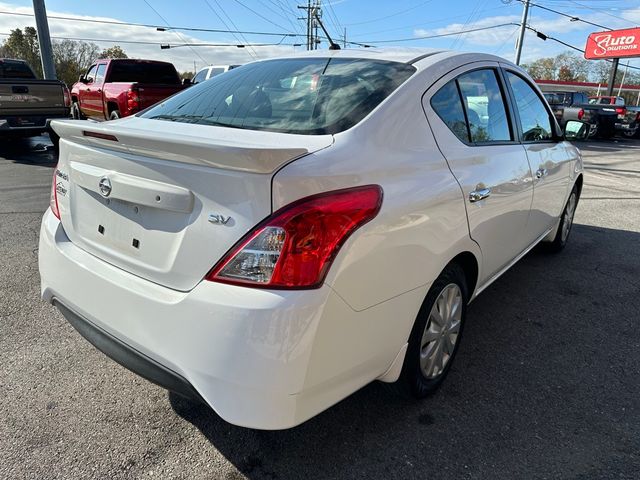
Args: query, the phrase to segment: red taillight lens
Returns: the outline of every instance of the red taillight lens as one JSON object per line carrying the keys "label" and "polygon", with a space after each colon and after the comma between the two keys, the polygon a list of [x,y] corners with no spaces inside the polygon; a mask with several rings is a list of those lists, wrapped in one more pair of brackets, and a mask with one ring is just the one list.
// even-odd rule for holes
{"label": "red taillight lens", "polygon": [[618,107],[617,109],[616,107],[616,113],[619,115],[624,115],[626,113],[626,109],[622,107]]}
{"label": "red taillight lens", "polygon": [[376,184],[329,192],[301,199],[279,210],[262,222],[241,240],[212,270],[205,278],[211,281],[271,289],[307,289],[320,287],[334,258],[342,245],[355,230],[375,217],[379,211],[382,203],[382,188]]}
{"label": "red taillight lens", "polygon": [[640,113],[639,111],[636,115],[635,121],[638,122],[640,122]]}
{"label": "red taillight lens", "polygon": [[578,112],[577,117],[578,115],[578,120],[582,120],[582,117],[583,119],[585,113],[584,109],[580,109]]}
{"label": "red taillight lens", "polygon": [[67,87],[65,86],[63,86],[63,93],[64,103],[65,107],[70,107],[71,105],[71,98],[70,93]]}
{"label": "red taillight lens", "polygon": [[57,165],[53,173],[51,190],[50,195],[50,207],[53,214],[60,220],[60,215],[58,206],[57,195],[57,186],[56,182],[57,176]]}
{"label": "red taillight lens", "polygon": [[127,108],[130,112],[134,112],[139,110],[140,104],[139,93],[138,89],[134,87],[127,91]]}

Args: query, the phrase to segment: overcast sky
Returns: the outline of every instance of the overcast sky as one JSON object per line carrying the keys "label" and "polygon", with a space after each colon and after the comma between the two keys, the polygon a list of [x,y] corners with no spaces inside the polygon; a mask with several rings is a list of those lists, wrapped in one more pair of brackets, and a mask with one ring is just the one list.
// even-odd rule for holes
{"label": "overcast sky", "polygon": [[[49,23],[52,37],[90,39],[103,48],[118,44],[132,57],[172,61],[180,71],[198,69],[208,64],[226,64],[245,63],[253,59],[292,53],[303,48],[292,44],[304,42],[305,23],[296,18],[305,14],[295,6],[307,2],[290,0],[114,0],[104,1],[46,0],[48,16],[62,16],[85,19],[211,29],[230,29],[274,33],[279,35],[231,35],[227,33],[197,32],[182,30],[159,32],[155,28],[64,20],[50,18]],[[323,9],[325,22],[332,36],[342,38],[345,27],[348,40],[380,46],[428,47],[494,53],[513,61],[517,26],[513,25],[434,39],[422,39],[418,37],[452,33],[504,24],[519,23],[523,5],[518,0],[394,0],[325,0]],[[630,28],[640,24],[640,0],[531,0],[539,5],[609,28]],[[529,25],[548,35],[583,49],[588,34],[603,29],[533,6]],[[33,16],[16,16],[9,13],[32,13],[32,1],[0,2],[0,34],[6,34],[13,28],[35,25]],[[568,48],[552,40],[542,41],[530,32],[526,34],[522,61],[558,54]],[[160,50],[160,43],[179,45],[204,43],[227,44],[231,46],[183,46],[166,50]],[[237,43],[281,44],[237,49]],[[630,63],[640,67],[640,58]]]}

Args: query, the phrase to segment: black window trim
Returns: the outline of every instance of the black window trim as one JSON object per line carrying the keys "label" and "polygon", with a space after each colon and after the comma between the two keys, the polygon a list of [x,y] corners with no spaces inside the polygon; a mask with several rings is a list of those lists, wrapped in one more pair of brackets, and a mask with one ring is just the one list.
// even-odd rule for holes
{"label": "black window trim", "polygon": [[[499,66],[500,75],[508,93],[510,104],[518,134],[518,140],[521,145],[542,144],[555,144],[564,140],[564,135],[561,135],[561,130],[554,115],[545,99],[541,96],[536,88],[519,72],[511,68]],[[525,141],[523,138],[523,132],[521,126],[521,121],[517,107],[517,103],[515,99],[515,95],[513,91],[506,75],[508,72],[518,77],[526,83],[538,97],[548,114],[552,131],[552,139],[537,141],[533,140]]]}

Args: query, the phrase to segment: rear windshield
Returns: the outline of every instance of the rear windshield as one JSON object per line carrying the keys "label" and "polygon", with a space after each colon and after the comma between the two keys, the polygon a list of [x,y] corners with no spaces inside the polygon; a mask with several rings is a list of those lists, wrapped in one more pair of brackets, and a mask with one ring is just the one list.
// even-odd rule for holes
{"label": "rear windshield", "polygon": [[35,77],[32,71],[29,66],[25,63],[21,62],[9,62],[5,61],[0,63],[0,78],[15,78],[30,79],[34,79]]}
{"label": "rear windshield", "polygon": [[357,59],[298,58],[262,61],[237,68],[199,84],[163,102],[140,115],[145,118],[248,129],[303,134],[331,134],[345,130],[356,124],[415,72],[415,67],[403,63]]}
{"label": "rear windshield", "polygon": [[180,79],[175,68],[172,64],[164,63],[140,62],[112,62],[111,69],[109,75],[109,82],[135,82],[149,84],[181,84]]}

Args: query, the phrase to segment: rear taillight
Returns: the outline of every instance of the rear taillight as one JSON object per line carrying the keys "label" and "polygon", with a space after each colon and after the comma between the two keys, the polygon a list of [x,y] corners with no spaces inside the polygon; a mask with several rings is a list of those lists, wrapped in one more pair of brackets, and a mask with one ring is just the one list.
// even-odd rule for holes
{"label": "rear taillight", "polygon": [[60,215],[58,206],[57,195],[57,185],[56,181],[57,177],[57,165],[53,173],[51,190],[50,195],[50,207],[53,214],[60,220]]}
{"label": "rear taillight", "polygon": [[577,114],[578,120],[582,120],[582,117],[583,119],[585,113],[584,109],[580,109]]}
{"label": "rear taillight", "polygon": [[67,87],[65,86],[63,86],[63,90],[64,106],[67,107],[71,107],[71,98],[70,93]]}
{"label": "rear taillight", "polygon": [[640,122],[640,113],[639,111],[636,115],[635,120],[636,122]]}
{"label": "rear taillight", "polygon": [[137,87],[131,87],[127,92],[127,108],[130,113],[138,111],[140,107],[140,103],[139,92]]}
{"label": "rear taillight", "polygon": [[616,107],[616,113],[619,115],[625,115],[626,112],[626,108],[622,107],[618,107],[617,109]]}
{"label": "rear taillight", "polygon": [[379,211],[382,203],[382,188],[376,184],[329,192],[305,198],[284,207],[273,214],[248,233],[212,270],[205,279],[212,281],[270,289],[307,289],[320,287],[334,258],[345,241],[355,230],[375,217]]}

